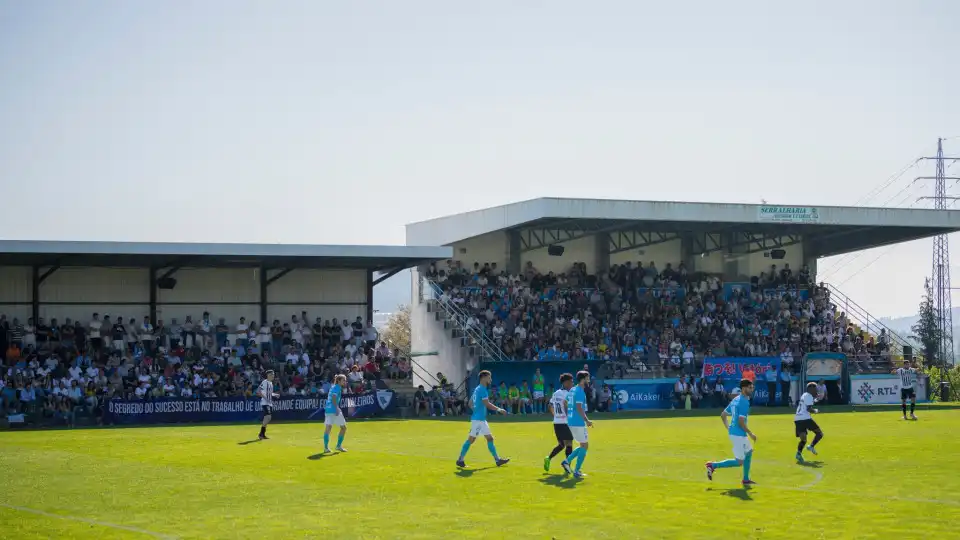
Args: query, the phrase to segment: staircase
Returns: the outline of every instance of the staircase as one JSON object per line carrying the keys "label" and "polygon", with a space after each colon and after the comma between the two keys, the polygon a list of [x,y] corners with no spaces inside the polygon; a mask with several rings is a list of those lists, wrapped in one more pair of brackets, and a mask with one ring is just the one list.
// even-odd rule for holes
{"label": "staircase", "polygon": [[470,356],[481,362],[502,361],[510,360],[495,342],[481,330],[467,325],[468,315],[453,302],[443,297],[443,289],[434,282],[426,278],[421,278],[420,287],[421,298],[427,305],[427,310],[434,315],[435,319],[454,340],[458,340],[461,347],[467,348]]}
{"label": "staircase", "polygon": [[849,321],[854,323],[862,330],[877,337],[885,330],[890,344],[892,357],[902,357],[904,346],[914,347],[913,353],[914,357],[922,360],[922,356],[913,343],[903,336],[892,330],[875,317],[871,315],[862,307],[841,291],[832,285],[825,284],[830,294],[830,302],[836,306],[837,310],[845,313]]}

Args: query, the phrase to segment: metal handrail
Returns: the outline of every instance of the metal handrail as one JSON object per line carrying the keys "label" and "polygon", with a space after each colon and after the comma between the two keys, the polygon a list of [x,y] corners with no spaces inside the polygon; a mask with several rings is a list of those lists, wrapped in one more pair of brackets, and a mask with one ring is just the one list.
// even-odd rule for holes
{"label": "metal handrail", "polygon": [[494,361],[508,361],[510,360],[496,344],[484,333],[479,331],[475,328],[466,324],[468,316],[451,301],[444,299],[444,293],[442,288],[436,283],[426,278],[422,278],[432,293],[436,302],[447,314],[462,332],[471,339],[472,343],[477,345],[481,349],[482,355]]}
{"label": "metal handrail", "polygon": [[[836,287],[828,283],[826,285],[832,296],[831,301],[838,309],[842,308],[847,315],[866,330],[875,334],[879,335],[879,330],[885,330],[890,340],[890,344],[898,349],[901,354],[904,346],[909,346],[913,347],[913,343],[883,323],[877,318],[869,314],[866,309],[858,304]],[[913,356],[919,356],[919,351],[915,351]]]}

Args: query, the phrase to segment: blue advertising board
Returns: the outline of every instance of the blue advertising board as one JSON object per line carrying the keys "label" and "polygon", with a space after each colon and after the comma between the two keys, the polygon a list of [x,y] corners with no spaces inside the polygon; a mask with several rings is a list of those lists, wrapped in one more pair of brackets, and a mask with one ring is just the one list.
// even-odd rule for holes
{"label": "blue advertising board", "polygon": [[751,289],[751,282],[727,282],[723,284],[723,300],[728,301],[734,292],[750,293]]}
{"label": "blue advertising board", "polygon": [[656,379],[648,382],[632,383],[622,383],[612,380],[605,381],[613,386],[619,409],[626,410],[643,410],[670,409],[672,405],[672,394],[675,381],[668,379]]}
{"label": "blue advertising board", "polygon": [[[255,422],[263,416],[259,398],[232,398],[188,399],[163,398],[154,400],[111,400],[108,404],[104,419],[106,423],[113,424],[190,423],[199,422]],[[393,390],[378,390],[342,396],[341,408],[346,417],[372,417],[390,413],[397,407]],[[323,421],[326,398],[306,396],[292,396],[275,399],[273,407],[273,420],[310,420]]]}
{"label": "blue advertising board", "polygon": [[638,296],[642,297],[649,294],[656,298],[678,299],[679,300],[685,297],[686,290],[682,287],[656,287],[652,288],[642,287],[637,289]]}
{"label": "blue advertising board", "polygon": [[768,371],[774,372],[778,381],[775,399],[781,402],[782,398],[780,390],[779,378],[781,366],[781,360],[779,356],[771,357],[711,357],[705,358],[701,376],[712,380],[718,377],[722,379],[725,390],[731,392],[738,387],[745,371],[751,371],[756,375],[755,386],[755,394],[750,403],[764,406],[768,400],[767,382],[765,378]]}

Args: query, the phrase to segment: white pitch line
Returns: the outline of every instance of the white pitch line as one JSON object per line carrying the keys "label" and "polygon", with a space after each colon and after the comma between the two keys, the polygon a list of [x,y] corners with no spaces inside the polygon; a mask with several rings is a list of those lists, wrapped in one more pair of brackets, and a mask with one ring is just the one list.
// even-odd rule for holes
{"label": "white pitch line", "polygon": [[57,514],[43,511],[30,508],[0,503],[0,507],[22,512],[29,513],[46,517],[66,520],[115,529],[146,535],[166,540],[176,540],[177,537],[134,527],[122,525],[69,515]]}

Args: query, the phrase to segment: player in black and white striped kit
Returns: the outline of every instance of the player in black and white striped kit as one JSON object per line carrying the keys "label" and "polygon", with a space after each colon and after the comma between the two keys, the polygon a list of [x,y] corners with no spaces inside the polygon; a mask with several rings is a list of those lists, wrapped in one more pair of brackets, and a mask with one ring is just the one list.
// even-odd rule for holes
{"label": "player in black and white striped kit", "polygon": [[[557,446],[553,448],[549,456],[544,458],[544,470],[549,471],[552,459],[563,450],[568,458],[572,452],[573,435],[568,425],[567,406],[568,393],[574,385],[573,375],[565,372],[560,378],[561,387],[552,395],[548,404],[549,411],[553,417],[554,430],[557,442]],[[571,473],[568,463],[564,460],[564,468],[567,473]]]}
{"label": "player in black and white striped kit", "polygon": [[917,371],[912,365],[910,360],[905,360],[903,367],[897,369],[893,372],[900,377],[901,385],[901,396],[903,419],[907,420],[907,408],[906,404],[908,397],[911,401],[910,408],[910,419],[918,420],[914,413],[916,402],[915,386],[918,378]]}
{"label": "player in black and white striped kit", "polygon": [[279,398],[279,394],[275,393],[273,384],[274,374],[273,370],[266,371],[266,378],[261,383],[256,394],[261,397],[261,405],[263,414],[262,424],[258,439],[262,440],[269,439],[266,435],[266,429],[272,418],[273,398]]}

